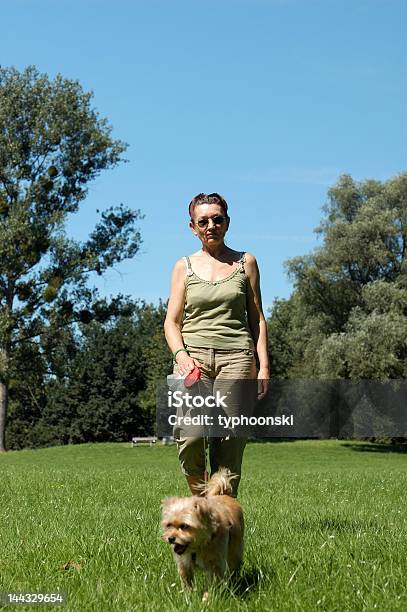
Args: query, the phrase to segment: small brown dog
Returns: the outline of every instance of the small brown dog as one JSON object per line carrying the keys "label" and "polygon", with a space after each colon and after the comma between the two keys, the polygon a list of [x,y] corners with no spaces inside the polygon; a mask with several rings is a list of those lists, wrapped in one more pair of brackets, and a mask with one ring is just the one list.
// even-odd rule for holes
{"label": "small brown dog", "polygon": [[231,481],[234,477],[228,469],[222,468],[212,476],[208,484],[202,486],[202,494],[206,497],[173,497],[162,500],[163,511],[162,515],[163,539],[172,546],[173,554],[183,586],[187,588],[191,587],[195,569],[200,568],[212,575],[221,578],[238,569],[242,561],[244,526],[242,509],[239,503],[231,496],[232,490]]}

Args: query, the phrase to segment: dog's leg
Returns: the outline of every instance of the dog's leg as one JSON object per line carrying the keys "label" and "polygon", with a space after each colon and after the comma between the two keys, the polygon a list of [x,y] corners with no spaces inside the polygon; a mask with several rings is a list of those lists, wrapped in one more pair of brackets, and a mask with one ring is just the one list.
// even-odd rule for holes
{"label": "dog's leg", "polygon": [[228,566],[226,561],[227,560],[223,558],[221,559],[217,559],[215,563],[212,566],[212,572],[215,577],[221,579],[225,577],[228,571]]}
{"label": "dog's leg", "polygon": [[[217,580],[220,580],[226,577],[228,573],[228,566],[225,557],[221,559],[217,559],[215,562],[211,563],[210,572],[212,576]],[[209,591],[208,593],[209,585],[207,581],[206,585],[205,590],[202,597],[202,602],[208,602],[209,598]]]}
{"label": "dog's leg", "polygon": [[243,550],[244,546],[243,541],[243,525],[236,525],[231,529],[229,537],[228,556],[228,565],[231,572],[237,572],[242,564],[243,558]]}
{"label": "dog's leg", "polygon": [[221,579],[225,577],[228,571],[228,566],[227,557],[229,541],[229,534],[227,531],[222,538],[218,538],[217,543],[217,553],[216,557],[211,560],[210,569],[211,573],[217,578]]}
{"label": "dog's leg", "polygon": [[182,585],[184,589],[190,589],[192,585],[193,577],[193,564],[192,560],[191,555],[185,554],[181,556],[179,555],[174,555],[175,560],[177,565],[178,573],[181,579]]}

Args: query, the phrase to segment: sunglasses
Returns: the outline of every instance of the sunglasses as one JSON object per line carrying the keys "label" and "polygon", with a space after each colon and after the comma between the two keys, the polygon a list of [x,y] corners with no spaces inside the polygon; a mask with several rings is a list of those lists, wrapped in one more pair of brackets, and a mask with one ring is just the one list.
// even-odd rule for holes
{"label": "sunglasses", "polygon": [[216,225],[220,225],[225,221],[225,217],[221,215],[216,215],[216,216],[209,218],[198,219],[197,224],[200,228],[204,228],[207,227],[209,223],[209,219],[211,219],[215,226]]}

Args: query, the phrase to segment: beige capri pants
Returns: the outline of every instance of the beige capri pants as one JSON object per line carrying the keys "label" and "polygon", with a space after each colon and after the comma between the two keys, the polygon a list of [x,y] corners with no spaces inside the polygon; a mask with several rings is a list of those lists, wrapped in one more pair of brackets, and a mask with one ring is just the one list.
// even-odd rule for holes
{"label": "beige capri pants", "polygon": [[[174,433],[182,472],[187,476],[203,477],[206,465],[205,446],[209,448],[209,459],[211,475],[221,467],[229,468],[238,477],[233,480],[233,495],[236,496],[240,480],[243,454],[247,438],[236,435],[229,435],[225,437],[189,437],[184,435],[181,427],[174,426]],[[217,388],[224,390],[226,384],[221,381],[232,381],[255,380],[257,376],[256,358],[252,349],[217,349],[186,346],[190,356],[198,360],[201,365],[201,382],[211,386],[212,392],[215,396]],[[235,395],[228,404],[227,416],[231,416],[252,411],[256,400],[255,386],[251,385],[250,397],[245,393],[244,401],[246,405],[242,407],[242,399]],[[178,373],[178,366],[174,363],[174,373]]]}

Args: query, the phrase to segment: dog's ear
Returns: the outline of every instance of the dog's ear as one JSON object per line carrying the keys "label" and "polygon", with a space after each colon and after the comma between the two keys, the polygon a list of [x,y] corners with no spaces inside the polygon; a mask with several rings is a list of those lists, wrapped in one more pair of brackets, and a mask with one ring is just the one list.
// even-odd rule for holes
{"label": "dog's ear", "polygon": [[201,498],[197,497],[194,501],[194,508],[198,515],[202,515],[208,512],[208,506],[207,501],[205,498]]}

